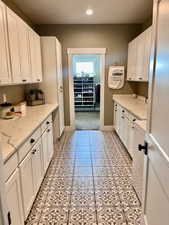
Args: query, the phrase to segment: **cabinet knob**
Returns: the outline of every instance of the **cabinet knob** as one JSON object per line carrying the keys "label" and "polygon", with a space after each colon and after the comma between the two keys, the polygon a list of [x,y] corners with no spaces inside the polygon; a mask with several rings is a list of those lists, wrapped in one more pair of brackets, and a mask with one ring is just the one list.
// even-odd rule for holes
{"label": "cabinet knob", "polygon": [[137,121],[135,120],[137,119],[133,119],[133,122]]}
{"label": "cabinet knob", "polygon": [[31,144],[35,142],[35,139],[31,138],[30,142]]}
{"label": "cabinet knob", "polygon": [[139,77],[139,80],[142,80],[144,78]]}
{"label": "cabinet knob", "polygon": [[149,154],[148,153],[148,144],[145,140],[144,145],[139,144],[138,146],[138,150],[141,151],[143,150],[145,155]]}
{"label": "cabinet knob", "polygon": [[40,79],[37,79],[37,81],[40,81]]}
{"label": "cabinet knob", "polygon": [[22,82],[26,82],[28,80],[24,79],[23,78]]}
{"label": "cabinet knob", "polygon": [[51,123],[49,122],[48,120],[46,123],[47,125]]}
{"label": "cabinet knob", "polygon": [[47,132],[50,132],[50,129],[48,129]]}
{"label": "cabinet knob", "polygon": [[35,148],[32,152],[32,154],[35,154],[36,153],[36,149]]}

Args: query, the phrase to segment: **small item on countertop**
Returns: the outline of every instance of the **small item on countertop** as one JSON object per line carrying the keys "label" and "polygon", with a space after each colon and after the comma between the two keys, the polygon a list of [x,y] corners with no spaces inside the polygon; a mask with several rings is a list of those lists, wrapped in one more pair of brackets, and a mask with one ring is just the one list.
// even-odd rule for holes
{"label": "small item on countertop", "polygon": [[20,103],[14,106],[14,109],[15,113],[19,113],[22,115],[20,116],[25,116],[26,114],[26,102],[20,102]]}
{"label": "small item on countertop", "polygon": [[33,106],[45,104],[45,99],[43,91],[39,89],[32,89],[28,92],[27,97],[27,105],[29,106]]}
{"label": "small item on countertop", "polygon": [[3,94],[3,102],[4,103],[0,104],[0,118],[7,119],[5,118],[10,118],[10,119],[14,117],[14,115],[12,114],[9,115],[9,114],[12,110],[13,108],[12,104],[7,102],[6,94]]}

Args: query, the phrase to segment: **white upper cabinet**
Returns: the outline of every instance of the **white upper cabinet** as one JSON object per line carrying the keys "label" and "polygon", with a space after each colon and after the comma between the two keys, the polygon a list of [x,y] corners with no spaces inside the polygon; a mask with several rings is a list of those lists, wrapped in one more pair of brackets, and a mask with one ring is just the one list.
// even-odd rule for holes
{"label": "white upper cabinet", "polygon": [[27,24],[22,20],[19,17],[18,20],[18,32],[20,48],[19,47],[20,53],[20,60],[21,66],[22,82],[25,83],[30,83],[32,80],[31,68],[30,59],[30,55],[29,40],[28,31],[29,33],[29,28]]}
{"label": "white upper cabinet", "polygon": [[10,54],[11,61],[12,73],[13,83],[21,83],[22,81],[21,69],[20,62],[20,53],[19,51],[20,47],[19,38],[18,23],[18,19],[16,15],[13,11],[8,8],[7,9],[7,15],[8,33],[9,38]]}
{"label": "white upper cabinet", "polygon": [[31,83],[40,82],[42,81],[42,68],[41,55],[40,36],[35,32],[18,16],[10,9],[7,7],[0,0],[0,32],[1,36],[0,41],[0,85]]}
{"label": "white upper cabinet", "polygon": [[141,81],[143,82],[148,81],[149,69],[150,60],[151,44],[151,27],[149,28],[141,34],[135,39],[129,43],[128,48],[128,57],[127,76],[127,80],[132,81]]}
{"label": "white upper cabinet", "polygon": [[31,62],[32,74],[32,81],[35,82],[41,82],[42,80],[42,67],[41,54],[40,37],[38,34],[31,29],[29,29],[29,33],[30,49]]}
{"label": "white upper cabinet", "polygon": [[7,37],[7,32],[6,15],[6,9],[4,4],[0,1],[0,85],[6,85],[11,83],[11,74],[10,70],[9,53],[9,49]]}

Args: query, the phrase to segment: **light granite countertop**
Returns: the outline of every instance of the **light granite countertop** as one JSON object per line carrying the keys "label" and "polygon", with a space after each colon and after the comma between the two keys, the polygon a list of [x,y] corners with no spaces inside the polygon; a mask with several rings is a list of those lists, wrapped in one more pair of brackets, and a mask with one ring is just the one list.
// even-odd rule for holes
{"label": "light granite countertop", "polygon": [[0,125],[1,143],[2,154],[4,162],[8,160],[17,150],[26,140],[37,128],[52,112],[58,108],[58,104],[46,104],[44,105],[37,106],[31,107],[27,107],[26,116],[20,117],[14,118],[16,119],[6,120],[0,119]]}
{"label": "light granite countertop", "polygon": [[142,130],[146,131],[147,121],[145,120],[136,120],[135,124],[136,123],[141,129],[142,127]]}
{"label": "light granite countertop", "polygon": [[140,120],[146,120],[147,118],[147,102],[146,104],[143,100],[139,100],[141,99],[135,97],[132,95],[113,95],[113,100],[123,107],[135,116]]}

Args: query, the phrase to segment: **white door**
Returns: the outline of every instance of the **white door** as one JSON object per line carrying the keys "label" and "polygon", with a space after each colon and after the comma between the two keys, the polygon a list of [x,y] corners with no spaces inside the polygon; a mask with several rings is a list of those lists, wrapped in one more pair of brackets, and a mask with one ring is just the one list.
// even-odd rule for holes
{"label": "white door", "polygon": [[58,95],[59,107],[58,111],[59,109],[59,127],[60,125],[59,129],[60,129],[59,135],[61,136],[64,129],[64,104],[63,87],[63,81],[62,64],[62,50],[61,45],[58,40],[56,40],[57,44],[56,42],[57,54],[57,69],[58,85]]}
{"label": "white door", "polygon": [[54,149],[53,134],[53,128],[51,124],[47,130],[47,136],[48,150],[48,164],[49,164],[53,155]]}
{"label": "white door", "polygon": [[23,200],[24,216],[25,220],[28,215],[33,203],[34,199],[34,190],[33,173],[34,173],[33,168],[32,158],[33,152],[31,151],[22,162],[19,167],[20,168],[21,178],[21,184],[23,196]]}
{"label": "white door", "polygon": [[32,157],[33,171],[33,175],[34,191],[35,195],[36,195],[38,191],[42,181],[43,175],[43,164],[42,151],[42,147],[41,138],[35,145],[32,149],[31,152],[32,150]]}
{"label": "white door", "polygon": [[7,84],[11,83],[11,73],[10,69],[9,54],[9,49],[7,37],[7,25],[5,9],[5,5],[0,1],[0,85],[3,84]]}
{"label": "white door", "polygon": [[11,61],[12,71],[12,75],[13,83],[22,83],[21,69],[20,64],[20,55],[19,48],[20,50],[19,38],[18,23],[18,19],[16,15],[13,11],[8,8],[7,9],[7,18],[8,28],[9,42],[9,46]]}
{"label": "white door", "polygon": [[151,60],[154,61],[154,66],[151,79],[151,105],[149,125],[147,137],[147,141],[149,145],[148,152],[147,161],[147,175],[145,184],[144,212],[145,217],[145,221],[147,225],[169,225],[169,134],[169,106],[168,102],[169,90],[169,64],[168,62],[169,56],[169,0],[162,0],[160,1],[155,1],[154,9],[154,13],[153,32],[154,33],[153,40],[156,36],[156,40],[154,43],[155,54],[153,54]]}
{"label": "white door", "polygon": [[28,25],[18,17],[18,29],[19,41],[20,49],[19,47],[20,56],[21,70],[22,78],[22,82],[25,83],[30,83],[31,81],[31,70],[30,57],[29,40],[28,32],[29,30]]}
{"label": "white door", "polygon": [[11,220],[11,225],[22,225],[24,224],[23,213],[22,200],[21,193],[20,182],[19,171],[17,168],[15,171],[6,183],[6,187],[7,201],[8,211],[9,209]]}
{"label": "white door", "polygon": [[45,173],[47,169],[49,164],[48,161],[48,139],[47,135],[48,135],[47,131],[45,131],[42,136],[42,141],[43,155],[43,169],[44,171],[43,172]]}
{"label": "white door", "polygon": [[33,30],[29,29],[29,34],[30,50],[31,65],[32,73],[32,81],[35,82],[41,82],[42,80],[42,69],[41,54],[40,39],[39,35],[34,32]]}

